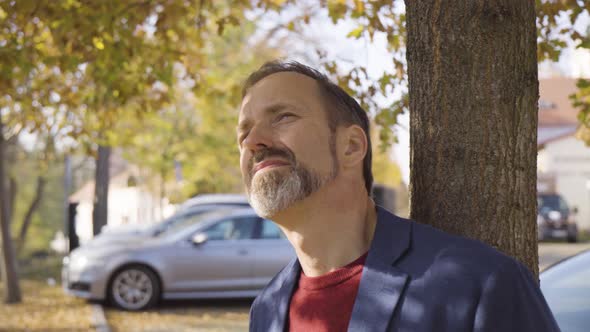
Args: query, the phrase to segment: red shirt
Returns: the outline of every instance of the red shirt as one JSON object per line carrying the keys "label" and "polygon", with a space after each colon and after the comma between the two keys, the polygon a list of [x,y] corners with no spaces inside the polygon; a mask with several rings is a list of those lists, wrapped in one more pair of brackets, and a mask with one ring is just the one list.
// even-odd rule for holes
{"label": "red shirt", "polygon": [[362,271],[367,255],[366,253],[353,262],[339,269],[318,277],[306,277],[302,270],[297,288],[292,296],[289,309],[289,332],[305,332],[309,331],[320,332],[327,332],[346,331],[349,323],[361,278]]}

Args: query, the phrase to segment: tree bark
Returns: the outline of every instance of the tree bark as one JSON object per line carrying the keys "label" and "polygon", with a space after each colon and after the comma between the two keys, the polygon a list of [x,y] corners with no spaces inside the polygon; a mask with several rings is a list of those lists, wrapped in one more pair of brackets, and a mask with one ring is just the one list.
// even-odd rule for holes
{"label": "tree bark", "polygon": [[406,1],[408,39],[407,50],[410,105],[411,218],[455,234],[480,240],[521,261],[538,276],[538,259],[536,227],[536,154],[538,86],[536,48],[535,4],[533,0],[464,1],[450,0]]}
{"label": "tree bark", "polygon": [[1,270],[4,289],[4,303],[18,303],[22,300],[17,270],[16,258],[11,236],[9,214],[9,204],[6,193],[5,157],[5,147],[3,121],[2,116],[0,111],[0,226],[2,242],[2,255],[1,260],[2,266]]}
{"label": "tree bark", "polygon": [[29,206],[22,223],[19,234],[18,247],[19,251],[23,249],[25,244],[26,236],[29,227],[32,220],[32,216],[37,210],[43,198],[44,188],[46,184],[46,179],[42,176],[38,176],[36,186],[35,195]]}
{"label": "tree bark", "polygon": [[103,226],[107,225],[108,207],[108,195],[110,175],[109,174],[109,163],[111,151],[111,147],[99,145],[98,150],[98,155],[96,161],[95,184],[94,202],[93,211],[93,234],[95,235],[99,234]]}
{"label": "tree bark", "polygon": [[8,215],[7,220],[13,221],[12,220],[15,209],[16,196],[18,191],[18,188],[16,180],[12,175],[9,179],[8,192]]}

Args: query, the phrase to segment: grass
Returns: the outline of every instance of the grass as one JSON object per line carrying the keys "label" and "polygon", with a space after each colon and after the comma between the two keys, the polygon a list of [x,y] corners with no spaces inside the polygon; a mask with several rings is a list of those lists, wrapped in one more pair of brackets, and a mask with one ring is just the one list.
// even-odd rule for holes
{"label": "grass", "polygon": [[[0,332],[49,332],[58,331],[63,332],[94,331],[91,322],[92,308],[87,301],[66,295],[62,290],[60,280],[61,256],[52,255],[42,258],[32,258],[28,255],[21,258],[19,265],[20,284],[24,302],[17,304],[0,304]],[[247,331],[250,301],[238,300],[216,301],[185,301],[165,302],[152,310],[138,313],[122,311],[109,307],[105,308],[106,318],[113,332],[142,332],[171,331],[175,332],[192,331]],[[0,296],[3,296],[3,286],[0,281]]]}
{"label": "grass", "polygon": [[[60,285],[59,272],[61,258],[56,256],[43,259],[33,259],[20,267],[20,283],[23,301],[17,304],[0,304],[0,332],[42,332],[61,331],[59,332],[93,331],[90,320],[91,314],[91,306],[84,301],[65,295]],[[0,296],[4,296],[3,285],[0,281]]]}
{"label": "grass", "polygon": [[590,242],[590,231],[586,230],[582,231],[580,231],[578,235],[578,241],[581,242]]}
{"label": "grass", "polygon": [[213,332],[218,331],[246,331],[248,327],[248,317],[251,301],[237,300],[216,300],[206,301],[183,301],[165,302],[153,310],[142,312],[125,312],[108,307],[106,311],[106,317],[113,332],[157,332],[172,331],[176,332],[195,331]]}

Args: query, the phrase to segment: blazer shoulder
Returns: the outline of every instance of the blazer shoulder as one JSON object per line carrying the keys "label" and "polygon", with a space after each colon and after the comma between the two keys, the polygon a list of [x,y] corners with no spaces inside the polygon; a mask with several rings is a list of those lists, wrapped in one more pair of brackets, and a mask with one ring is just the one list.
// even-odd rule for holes
{"label": "blazer shoulder", "polygon": [[431,256],[434,263],[447,263],[451,262],[470,270],[470,275],[478,274],[485,276],[500,270],[509,270],[522,267],[521,263],[493,247],[481,241],[447,233],[428,225],[418,223],[411,220],[403,220],[412,223],[412,231],[411,250],[423,257],[426,256]]}

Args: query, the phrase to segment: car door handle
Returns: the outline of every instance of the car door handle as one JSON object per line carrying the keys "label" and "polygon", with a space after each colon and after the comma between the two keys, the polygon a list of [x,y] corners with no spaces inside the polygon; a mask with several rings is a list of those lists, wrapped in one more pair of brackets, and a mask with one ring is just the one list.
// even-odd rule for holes
{"label": "car door handle", "polygon": [[244,249],[240,249],[239,251],[238,249],[238,254],[241,255],[246,255],[248,254],[248,250]]}

